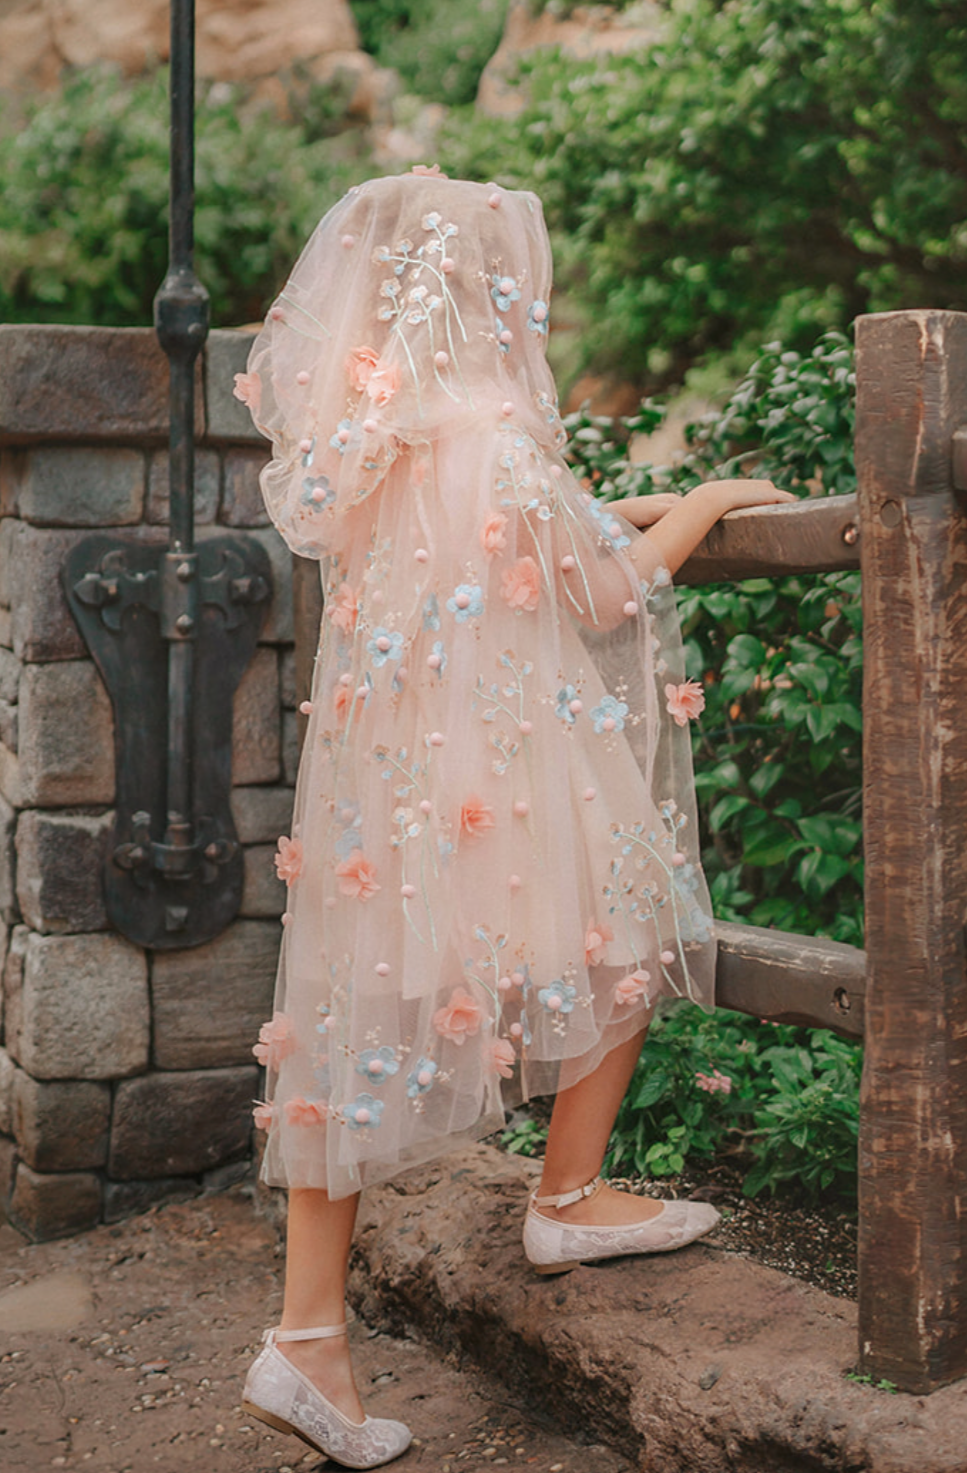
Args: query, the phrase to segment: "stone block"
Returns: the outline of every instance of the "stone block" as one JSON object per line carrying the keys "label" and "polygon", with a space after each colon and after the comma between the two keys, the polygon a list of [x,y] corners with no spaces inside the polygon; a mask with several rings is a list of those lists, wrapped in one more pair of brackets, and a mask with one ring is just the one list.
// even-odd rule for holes
{"label": "stone block", "polygon": [[274,863],[276,844],[247,846],[244,851],[245,876],[240,912],[242,917],[265,918],[281,916],[286,906],[286,886],[278,878]]}
{"label": "stone block", "polygon": [[[217,518],[220,499],[221,470],[219,456],[215,450],[196,448],[195,460],[194,516],[196,526],[213,524]],[[167,451],[158,451],[151,457],[148,480],[148,493],[146,519],[151,524],[167,524],[169,520],[169,456]]]}
{"label": "stone block", "polygon": [[[0,607],[9,608],[12,600],[11,587],[12,558],[11,551],[13,539],[20,524],[17,518],[11,514],[4,513],[0,525]],[[8,453],[0,450],[0,464],[5,463]]]}
{"label": "stone block", "polygon": [[154,1063],[164,1070],[209,1068],[253,1063],[252,1049],[262,1024],[271,1014],[281,932],[278,923],[240,919],[210,943],[198,947],[154,954],[152,962],[152,992],[154,1027]]}
{"label": "stone block", "polygon": [[0,740],[10,751],[17,752],[19,744],[19,723],[18,706],[0,699]]}
{"label": "stone block", "polygon": [[274,649],[259,647],[237,688],[234,700],[232,758],[233,782],[240,785],[277,782],[280,775],[281,741],[277,655]]}
{"label": "stone block", "polygon": [[19,684],[21,672],[21,661],[9,650],[0,648],[0,699],[12,705],[16,704],[18,700]]}
{"label": "stone block", "polygon": [[290,835],[293,803],[293,793],[288,787],[237,787],[233,789],[231,799],[232,813],[239,839],[244,844],[275,843],[280,835]]}
{"label": "stone block", "polygon": [[201,1184],[193,1177],[172,1177],[146,1181],[115,1182],[105,1181],[103,1218],[106,1223],[114,1223],[129,1217],[142,1214],[159,1205],[179,1201],[184,1201],[200,1195],[203,1189]]}
{"label": "stone block", "polygon": [[204,1174],[202,1181],[205,1195],[225,1192],[242,1183],[253,1178],[253,1162],[249,1156],[244,1159],[216,1168]]}
{"label": "stone block", "polygon": [[79,531],[39,528],[19,521],[11,523],[14,529],[9,544],[12,565],[9,574],[12,602],[12,637],[15,657],[24,662],[77,659],[86,656],[87,648],[68,606],[61,579],[61,571],[68,552],[89,533]]}
{"label": "stone block", "polygon": [[20,1046],[22,1031],[24,962],[28,938],[31,934],[26,926],[15,926],[12,931],[2,973],[4,1040],[5,1047],[15,1061],[20,1062]]}
{"label": "stone block", "polygon": [[40,1081],[22,1070],[16,1070],[13,1088],[13,1130],[21,1158],[36,1171],[69,1171],[103,1166],[106,1162],[111,1111],[111,1090],[108,1084],[89,1081]]}
{"label": "stone block", "polygon": [[295,653],[293,649],[285,649],[280,652],[280,697],[282,705],[287,709],[295,710],[297,705],[297,683]]}
{"label": "stone block", "polygon": [[237,448],[226,451],[224,463],[224,490],[220,520],[227,526],[246,528],[265,527],[271,523],[263,501],[259,481],[259,474],[268,457],[267,451],[257,448]]}
{"label": "stone block", "polygon": [[0,1047],[0,1135],[13,1135],[13,1095],[15,1079],[19,1072],[12,1057],[6,1049]]}
{"label": "stone block", "polygon": [[140,521],[144,502],[145,480],[145,461],[142,451],[116,447],[42,446],[29,451],[20,481],[17,500],[18,515],[22,520],[38,525],[94,528],[132,525]]}
{"label": "stone block", "polygon": [[258,1069],[254,1067],[152,1074],[120,1083],[115,1094],[108,1173],[116,1181],[196,1175],[249,1154],[252,1126],[251,1110],[258,1084]]}
{"label": "stone block", "polygon": [[208,336],[204,356],[204,377],[208,428],[207,433],[213,439],[241,441],[259,444],[265,443],[253,424],[249,411],[233,394],[235,373],[245,373],[248,356],[255,334],[228,330],[214,330]]}
{"label": "stone block", "polygon": [[294,788],[297,779],[301,750],[299,735],[298,717],[294,711],[282,710],[282,758],[284,782]]}
{"label": "stone block", "polygon": [[[0,740],[0,794],[15,807],[23,807],[24,799],[19,756]],[[18,717],[18,743],[19,741],[19,715]]]}
{"label": "stone block", "polygon": [[[21,448],[6,446],[0,450],[0,518],[15,518],[18,514],[19,489],[23,472],[24,463],[27,452]],[[0,602],[4,601],[2,589],[2,574],[0,574]],[[10,602],[7,598],[5,605]]]}
{"label": "stone block", "polygon": [[294,626],[292,580],[292,554],[274,526],[254,530],[249,534],[265,547],[271,562],[274,590],[270,609],[261,637],[262,643],[291,644],[295,641]]}
{"label": "stone block", "polygon": [[16,824],[16,811],[0,793],[0,916],[7,924],[19,919],[15,892],[16,860],[14,839]]}
{"label": "stone block", "polygon": [[12,649],[12,625],[11,612],[9,608],[0,608],[0,647],[8,649]]}
{"label": "stone block", "polygon": [[[0,324],[0,438],[9,442],[126,440],[142,445],[147,439],[167,443],[169,431],[169,365],[152,329],[75,326],[35,326]],[[200,362],[196,373],[195,418],[197,435],[205,434],[205,421]]]}
{"label": "stone block", "polygon": [[28,809],[20,814],[16,837],[17,865],[17,896],[24,921],[38,933],[61,933],[105,931],[109,924],[104,905],[102,872],[113,822],[111,812],[97,817]]}
{"label": "stone block", "polygon": [[13,1186],[18,1159],[16,1144],[12,1139],[0,1133],[0,1215],[5,1214]]}
{"label": "stone block", "polygon": [[115,934],[39,936],[29,931],[23,960],[22,1017],[18,1059],[24,1069],[38,1079],[111,1079],[133,1074],[147,1067],[150,1035],[150,1011],[146,960],[143,951]]}
{"label": "stone block", "polygon": [[21,1160],[17,1166],[13,1189],[8,1208],[8,1215],[14,1226],[34,1241],[44,1241],[89,1230],[101,1220],[101,1181],[97,1175],[84,1172],[49,1174],[36,1172]]}
{"label": "stone block", "polygon": [[92,660],[26,666],[20,684],[20,777],[23,806],[45,807],[76,804],[108,804],[114,798],[114,751],[113,718],[110,701]]}

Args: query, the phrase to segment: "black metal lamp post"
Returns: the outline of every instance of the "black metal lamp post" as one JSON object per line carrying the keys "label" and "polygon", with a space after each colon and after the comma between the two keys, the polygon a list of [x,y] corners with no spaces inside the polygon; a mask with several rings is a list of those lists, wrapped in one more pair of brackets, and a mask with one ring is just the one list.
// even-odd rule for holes
{"label": "black metal lamp post", "polygon": [[155,300],[155,327],[170,366],[169,539],[167,548],[151,547],[95,533],[68,556],[62,573],[68,600],[114,704],[117,770],[116,821],[105,877],[106,908],[114,926],[138,944],[158,948],[186,947],[211,939],[238,914],[244,866],[230,811],[232,696],[255,648],[272,592],[268,555],[253,539],[227,534],[194,544],[194,369],[208,332],[210,300],[193,267],[194,153],[194,0],[171,0],[171,178],[169,270]]}

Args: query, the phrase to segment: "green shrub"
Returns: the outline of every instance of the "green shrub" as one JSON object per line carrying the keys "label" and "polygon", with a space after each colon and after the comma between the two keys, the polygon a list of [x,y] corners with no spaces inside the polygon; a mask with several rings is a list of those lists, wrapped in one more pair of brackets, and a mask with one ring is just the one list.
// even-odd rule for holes
{"label": "green shrub", "polygon": [[476,94],[481,72],[499,44],[509,0],[477,0],[469,6],[464,0],[352,0],[352,8],[363,46],[383,65],[397,69],[409,90],[428,100],[451,104],[471,103]]}
{"label": "green shrub", "polygon": [[967,12],[943,0],[672,0],[661,42],[634,55],[581,61],[541,52],[521,63],[529,103],[511,124],[464,114],[453,120],[440,157],[445,169],[536,190],[542,196],[554,242],[558,282],[584,320],[583,348],[595,365],[647,385],[680,382],[686,367],[700,357],[771,335],[802,349],[827,327],[845,327],[858,312],[909,306],[967,308]]}
{"label": "green shrub", "polygon": [[[697,793],[705,835],[703,859],[717,917],[862,943],[861,770],[861,660],[859,574],[767,579],[678,591],[689,673],[705,682],[707,704],[694,739]],[[827,1032],[774,1027],[740,1015],[680,1005],[656,1020],[611,1137],[607,1167],[613,1173],[674,1174],[688,1158],[732,1150],[746,1162],[745,1190],[752,1194],[793,1181],[812,1198],[828,1190],[849,1201],[855,1197],[860,1048]],[[807,355],[767,347],[722,408],[688,429],[689,451],[674,471],[629,462],[628,438],[657,428],[662,411],[649,402],[619,425],[582,413],[569,418],[571,462],[596,493],[609,500],[669,486],[681,490],[713,476],[756,472],[802,494],[846,493],[856,488],[852,451],[854,373],[849,342],[830,333]],[[538,1150],[541,1134],[531,1126],[511,1134],[515,1149]],[[700,1087],[718,1072],[730,1089]]]}
{"label": "green shrub", "polygon": [[[126,325],[150,323],[153,299],[167,264],[168,110],[166,71],[130,84],[104,69],[76,73],[59,95],[35,102],[23,124],[0,132],[0,318],[9,321],[60,321]],[[198,274],[211,294],[216,323],[241,323],[258,318],[319,217],[360,170],[345,139],[307,141],[303,124],[281,122],[271,112],[246,109],[240,91],[218,84],[198,93],[195,230]],[[318,119],[310,108],[309,123],[318,134]]]}

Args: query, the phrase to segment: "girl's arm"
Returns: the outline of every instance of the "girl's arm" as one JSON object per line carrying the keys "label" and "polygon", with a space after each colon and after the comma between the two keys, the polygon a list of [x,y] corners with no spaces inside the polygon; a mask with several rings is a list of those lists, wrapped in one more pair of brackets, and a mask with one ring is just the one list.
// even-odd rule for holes
{"label": "girl's arm", "polygon": [[652,526],[653,512],[646,504],[652,497],[634,498],[615,504],[616,511],[633,525],[649,528],[630,550],[631,559],[643,577],[651,577],[657,562],[673,575],[692,553],[717,521],[728,512],[745,507],[791,502],[797,498],[766,480],[735,479],[702,483],[693,489]]}

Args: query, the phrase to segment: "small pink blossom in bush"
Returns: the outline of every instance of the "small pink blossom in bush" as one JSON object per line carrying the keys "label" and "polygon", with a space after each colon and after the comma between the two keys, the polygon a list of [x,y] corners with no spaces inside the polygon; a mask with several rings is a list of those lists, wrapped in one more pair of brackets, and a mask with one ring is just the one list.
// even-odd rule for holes
{"label": "small pink blossom in bush", "polygon": [[716,1069],[710,1075],[699,1071],[695,1074],[695,1079],[699,1088],[711,1094],[721,1092],[726,1095],[731,1093],[733,1080]]}

